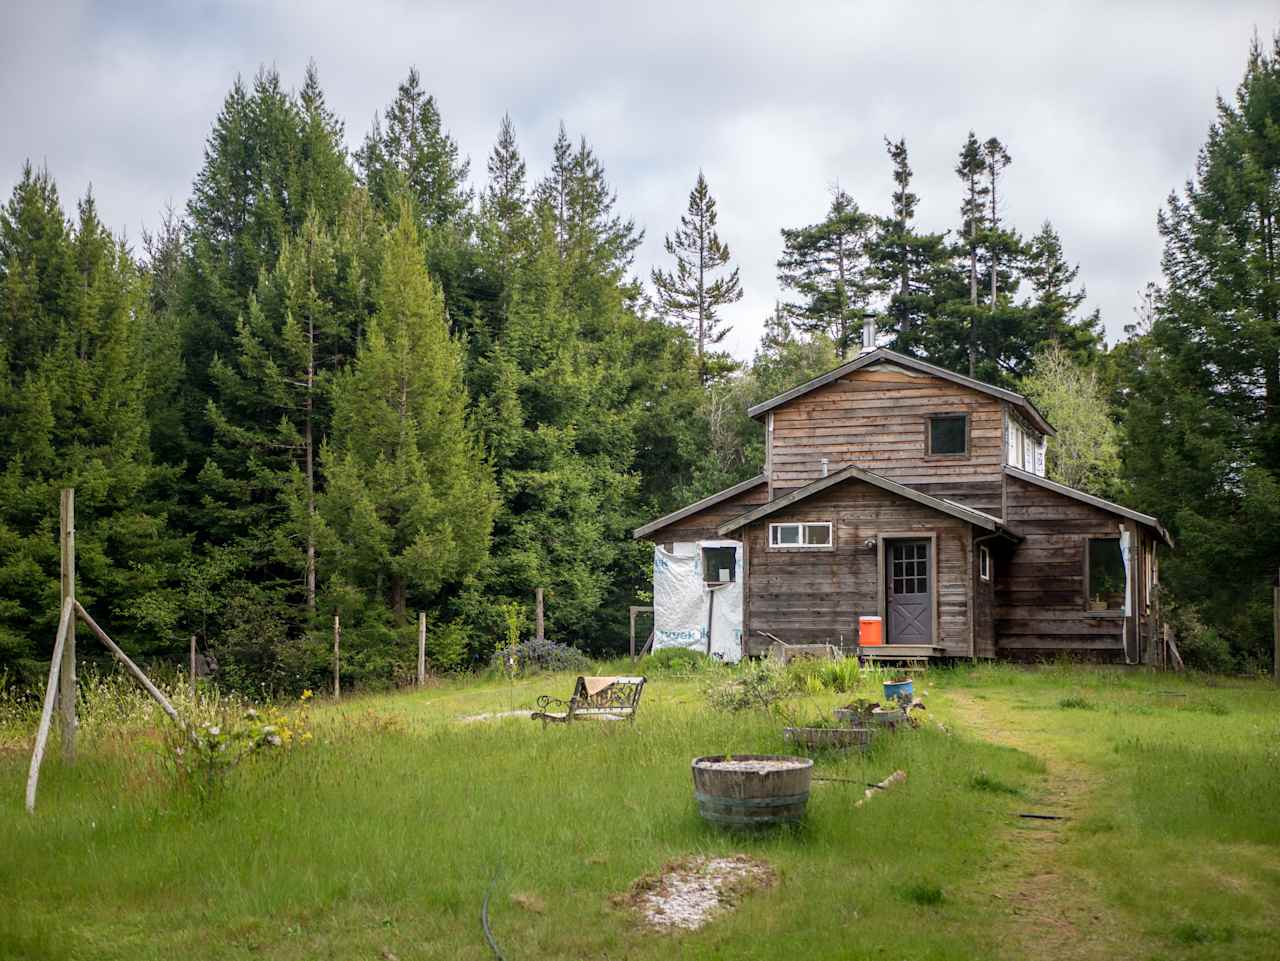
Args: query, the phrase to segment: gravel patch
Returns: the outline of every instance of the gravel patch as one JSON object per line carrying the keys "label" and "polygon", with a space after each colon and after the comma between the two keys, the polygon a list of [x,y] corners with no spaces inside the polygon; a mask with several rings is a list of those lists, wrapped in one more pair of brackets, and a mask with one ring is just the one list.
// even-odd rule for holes
{"label": "gravel patch", "polygon": [[776,874],[767,862],[743,854],[717,858],[701,856],[684,858],[667,864],[660,874],[646,876],[638,880],[627,894],[614,900],[638,911],[643,921],[654,928],[667,931],[696,930],[721,914],[733,908],[743,896],[754,890],[776,884]]}

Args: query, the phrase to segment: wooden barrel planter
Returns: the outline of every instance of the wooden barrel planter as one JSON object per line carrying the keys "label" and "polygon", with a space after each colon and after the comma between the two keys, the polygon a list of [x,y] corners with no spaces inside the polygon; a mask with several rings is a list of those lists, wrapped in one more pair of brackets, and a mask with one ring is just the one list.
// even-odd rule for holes
{"label": "wooden barrel planter", "polygon": [[700,756],[692,761],[694,792],[702,817],[713,824],[734,827],[763,827],[798,822],[803,818],[809,795],[813,761],[807,758],[777,755]]}
{"label": "wooden barrel planter", "polygon": [[864,751],[869,748],[873,731],[865,726],[847,726],[836,728],[784,728],[784,738],[794,745],[811,750],[846,750],[855,747]]}

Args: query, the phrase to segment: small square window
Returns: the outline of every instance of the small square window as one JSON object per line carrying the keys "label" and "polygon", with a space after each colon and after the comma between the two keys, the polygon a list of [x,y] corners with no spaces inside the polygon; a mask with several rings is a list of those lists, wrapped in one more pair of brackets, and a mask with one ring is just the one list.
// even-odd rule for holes
{"label": "small square window", "polygon": [[991,578],[991,559],[989,549],[984,546],[979,546],[979,569],[980,579],[988,582]]}
{"label": "small square window", "polygon": [[967,414],[957,415],[936,415],[929,418],[929,455],[963,455],[967,453]]}
{"label": "small square window", "polygon": [[736,548],[729,546],[722,547],[707,547],[702,549],[704,582],[712,584],[719,583],[727,583],[736,580]]}

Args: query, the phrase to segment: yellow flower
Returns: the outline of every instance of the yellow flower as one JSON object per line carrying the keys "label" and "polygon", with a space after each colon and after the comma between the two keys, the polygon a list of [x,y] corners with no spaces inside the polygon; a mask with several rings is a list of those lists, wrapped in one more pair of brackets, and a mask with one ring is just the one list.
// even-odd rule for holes
{"label": "yellow flower", "polygon": [[309,689],[304,689],[301,695],[300,700],[304,702],[310,699],[314,696],[312,691]]}

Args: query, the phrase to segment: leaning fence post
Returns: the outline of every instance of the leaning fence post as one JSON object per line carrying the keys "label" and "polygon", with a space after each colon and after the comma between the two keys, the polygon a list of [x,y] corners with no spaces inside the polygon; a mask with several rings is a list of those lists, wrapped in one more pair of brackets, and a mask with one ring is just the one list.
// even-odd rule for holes
{"label": "leaning fence post", "polygon": [[[62,650],[59,678],[59,693],[62,746],[64,759],[69,763],[75,761],[77,724],[76,633],[76,621],[72,617]],[[61,605],[65,609],[69,600],[74,604],[75,592],[75,539],[74,488],[66,488],[61,491],[60,528],[60,593]]]}
{"label": "leaning fence post", "polygon": [[340,682],[340,617],[336,611],[334,617],[333,640],[333,687],[335,700],[339,700],[341,695]]}

